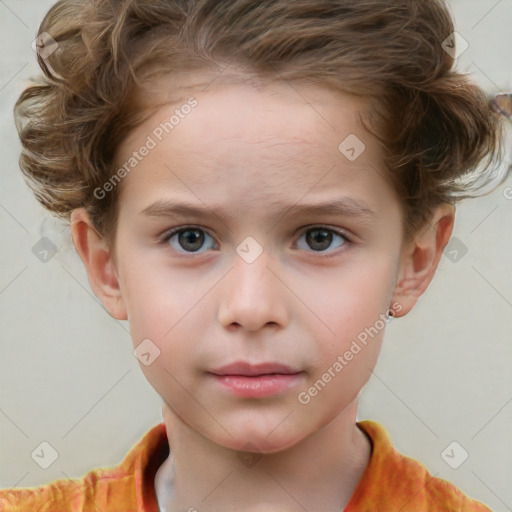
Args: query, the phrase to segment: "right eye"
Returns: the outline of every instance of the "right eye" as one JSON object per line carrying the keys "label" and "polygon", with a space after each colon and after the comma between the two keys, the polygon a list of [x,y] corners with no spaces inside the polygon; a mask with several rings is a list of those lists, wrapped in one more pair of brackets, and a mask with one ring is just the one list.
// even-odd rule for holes
{"label": "right eye", "polygon": [[[192,226],[184,227],[175,228],[165,234],[160,241],[163,244],[168,244],[169,242],[173,249],[177,250],[178,252],[193,253],[197,253],[203,244],[204,244],[205,236],[212,238],[207,232],[200,228]],[[180,246],[184,251],[179,248]],[[175,235],[179,235],[176,238]]]}

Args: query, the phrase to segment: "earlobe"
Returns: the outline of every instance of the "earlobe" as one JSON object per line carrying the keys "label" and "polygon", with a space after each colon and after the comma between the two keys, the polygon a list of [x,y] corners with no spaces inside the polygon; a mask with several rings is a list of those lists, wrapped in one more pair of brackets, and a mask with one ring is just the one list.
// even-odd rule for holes
{"label": "earlobe", "polygon": [[435,209],[430,220],[418,233],[414,235],[413,239],[403,250],[398,280],[395,287],[392,303],[398,303],[401,307],[400,311],[396,311],[394,316],[404,316],[412,309],[420,297],[427,289],[435,274],[444,250],[450,239],[453,230],[455,214],[455,207],[450,204],[442,204]]}
{"label": "earlobe", "polygon": [[71,233],[75,247],[86,268],[91,287],[110,315],[119,320],[127,320],[127,313],[121,292],[117,273],[111,252],[104,240],[93,225],[89,215],[84,208],[78,208],[71,213]]}

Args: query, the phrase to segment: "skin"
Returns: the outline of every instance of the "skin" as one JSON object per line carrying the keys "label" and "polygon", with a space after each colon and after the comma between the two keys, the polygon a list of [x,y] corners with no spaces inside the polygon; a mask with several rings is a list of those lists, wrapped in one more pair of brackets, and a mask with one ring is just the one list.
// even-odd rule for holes
{"label": "skin", "polygon": [[[367,108],[363,100],[317,86],[308,88],[277,83],[218,82],[204,91],[193,90],[199,104],[121,182],[119,218],[114,247],[109,247],[93,226],[84,208],[73,211],[71,222],[73,241],[86,267],[91,286],[113,318],[129,320],[134,346],[149,338],[161,353],[149,366],[140,364],[145,376],[164,401],[163,416],[173,457],[160,466],[156,482],[160,504],[166,512],[196,508],[201,511],[241,510],[255,512],[312,510],[339,511],[347,504],[369,461],[371,443],[356,425],[357,399],[376,364],[384,333],[384,328],[306,405],[298,401],[298,394],[308,390],[350,347],[354,339],[392,308],[395,318],[407,314],[430,283],[453,228],[454,207],[442,204],[434,211],[429,223],[410,240],[404,236],[404,214],[400,200],[385,177],[382,145],[362,127],[357,115]],[[252,399],[235,396],[213,380],[208,370],[239,360],[255,363],[279,361],[303,372],[292,388],[274,396]],[[319,214],[274,216],[286,206],[342,197],[365,203],[375,216]],[[144,216],[139,213],[156,200],[174,197],[204,208],[221,203],[224,213],[202,217]],[[180,104],[164,104],[151,118],[133,131],[116,152],[120,166]],[[355,134],[367,147],[355,161],[349,161],[337,147],[350,134]],[[249,264],[235,250],[250,235],[264,251]],[[158,243],[160,236],[173,227],[194,227],[202,242],[175,234],[170,240]],[[257,463],[249,468],[238,456],[245,452],[259,453]],[[172,83],[162,79],[156,89],[164,103]],[[317,227],[334,230],[317,239],[307,236]]]}

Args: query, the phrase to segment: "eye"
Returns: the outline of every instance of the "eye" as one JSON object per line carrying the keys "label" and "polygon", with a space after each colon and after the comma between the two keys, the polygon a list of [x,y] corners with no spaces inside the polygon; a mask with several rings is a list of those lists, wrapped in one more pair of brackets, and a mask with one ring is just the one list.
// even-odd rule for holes
{"label": "eye", "polygon": [[[186,250],[183,252],[198,252],[205,240],[205,235],[211,238],[211,236],[202,229],[191,226],[189,227],[173,229],[165,234],[161,240],[163,244],[171,241],[171,246],[179,252],[181,252],[176,246],[177,244]],[[173,238],[177,239],[177,243],[173,244]],[[176,238],[175,235],[179,235]]]}
{"label": "eye", "polygon": [[[161,240],[162,244],[170,244],[172,248],[179,252],[192,253],[198,252],[203,246],[206,238],[213,239],[207,232],[200,228],[192,226],[187,227],[182,227],[173,229],[164,234]],[[340,241],[338,248],[350,241],[344,233],[322,226],[309,228],[300,235],[299,242],[304,235],[307,246],[317,253],[323,252],[330,247],[333,242],[333,238],[337,237]],[[307,251],[304,247],[298,247]]]}
{"label": "eye", "polygon": [[306,244],[316,252],[325,252],[325,249],[329,248],[333,241],[333,237],[338,237],[341,241],[338,247],[345,245],[349,240],[343,233],[323,226],[308,228],[300,237],[305,236]]}

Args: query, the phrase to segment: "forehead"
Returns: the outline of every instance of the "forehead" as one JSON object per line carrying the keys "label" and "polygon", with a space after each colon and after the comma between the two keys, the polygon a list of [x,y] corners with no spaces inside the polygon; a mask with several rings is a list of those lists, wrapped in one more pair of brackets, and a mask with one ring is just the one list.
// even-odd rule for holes
{"label": "forehead", "polygon": [[[193,129],[204,144],[229,138],[235,141],[245,141],[251,143],[264,142],[267,135],[274,143],[299,142],[307,146],[307,151],[313,151],[315,147],[332,148],[333,143],[338,144],[350,129],[358,133],[361,138],[367,137],[360,122],[360,115],[366,115],[370,110],[368,100],[323,86],[314,85],[305,81],[266,80],[258,76],[245,74],[237,69],[219,72],[210,70],[181,73],[174,77],[163,76],[140,88],[137,104],[156,111],[139,129],[133,130],[121,145],[121,150],[137,145],[142,135],[153,132],[160,124],[170,120],[179,127],[173,125],[171,135],[167,129],[164,143],[195,145],[196,140],[188,136]],[[192,97],[197,105],[192,112],[188,105]],[[173,112],[180,115],[180,120],[170,118]],[[185,117],[187,122],[179,122]]]}
{"label": "forehead", "polygon": [[[176,101],[175,80],[163,79],[153,85],[154,99],[162,104],[155,113],[129,135],[119,148],[116,162],[120,165],[150,137],[155,141],[155,147],[122,182],[121,196],[132,200],[168,187],[177,188],[181,191],[230,197],[262,199],[277,200],[281,197],[296,198],[308,190],[328,190],[340,182],[357,186],[367,177],[383,175],[383,159],[380,144],[361,126],[360,115],[369,107],[364,100],[326,88],[299,83],[271,82],[255,79],[246,83],[233,76],[219,77],[199,74],[190,78],[186,88],[180,89],[181,100]],[[357,160],[351,161],[339,148],[347,139],[365,148]]]}

